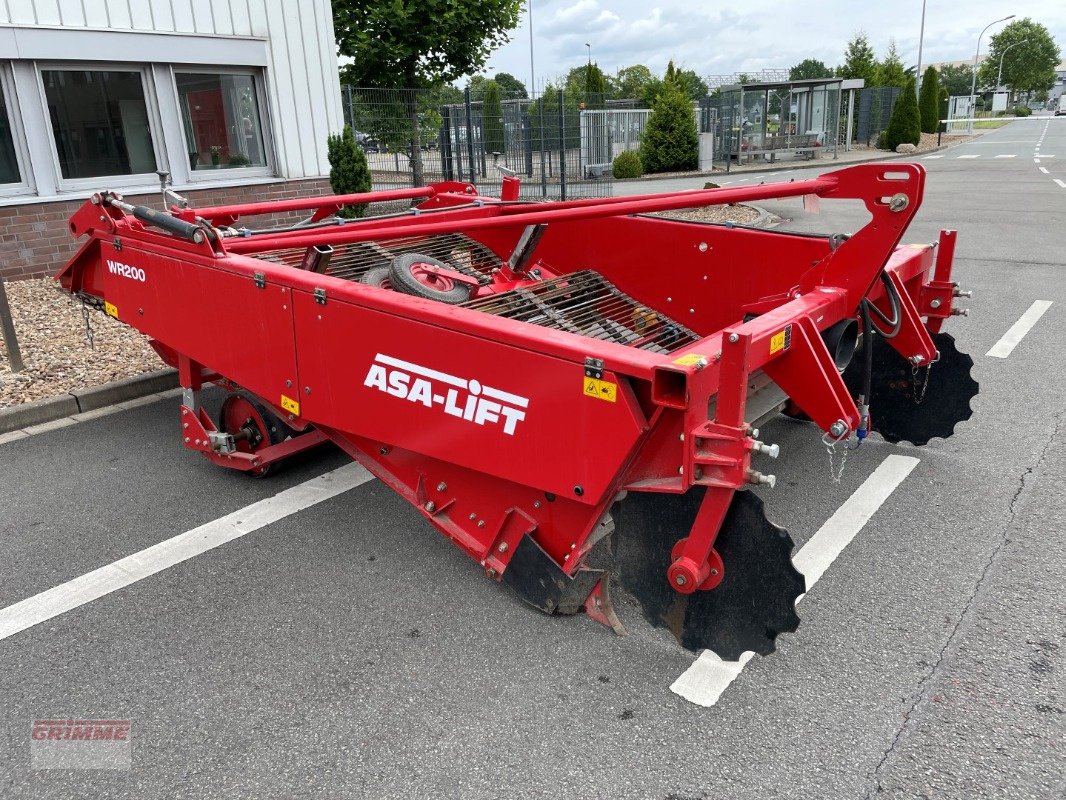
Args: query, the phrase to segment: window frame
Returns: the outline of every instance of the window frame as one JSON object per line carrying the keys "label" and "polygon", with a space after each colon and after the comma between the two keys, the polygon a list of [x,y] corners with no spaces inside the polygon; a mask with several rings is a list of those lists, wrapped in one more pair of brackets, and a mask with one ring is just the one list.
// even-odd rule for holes
{"label": "window frame", "polygon": [[3,95],[7,111],[8,122],[11,130],[16,163],[21,181],[0,184],[0,198],[32,195],[36,192],[27,144],[27,140],[12,69],[10,62],[0,62],[0,91]]}
{"label": "window frame", "polygon": [[107,184],[134,187],[158,185],[159,179],[157,172],[103,175],[84,178],[64,178],[56,144],[56,137],[48,107],[48,100],[43,77],[43,71],[100,72],[133,72],[140,76],[156,169],[168,168],[170,162],[167,154],[159,112],[159,101],[153,89],[149,64],[120,62],[42,61],[33,64],[48,137],[48,144],[52,158],[57,190],[61,192],[79,192],[96,190]]}
{"label": "window frame", "polygon": [[170,81],[179,122],[181,139],[187,150],[186,129],[181,94],[177,85],[178,74],[208,75],[234,75],[250,77],[253,85],[263,143],[264,166],[230,167],[223,169],[195,169],[185,161],[190,184],[205,184],[249,178],[276,177],[276,159],[263,68],[251,66],[174,65],[169,64]]}

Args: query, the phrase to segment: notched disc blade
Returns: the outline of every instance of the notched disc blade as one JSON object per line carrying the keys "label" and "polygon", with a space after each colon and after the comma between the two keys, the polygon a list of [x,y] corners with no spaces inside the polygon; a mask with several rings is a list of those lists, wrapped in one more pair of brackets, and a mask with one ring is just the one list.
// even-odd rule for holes
{"label": "notched disc blade", "polygon": [[736,492],[714,546],[724,562],[724,579],[715,589],[682,596],[669,586],[666,575],[674,542],[688,535],[704,494],[704,489],[693,489],[683,496],[664,494],[631,492],[616,514],[616,549],[614,569],[619,583],[638,600],[651,623],[671,630],[683,646],[693,651],[707,647],[726,660],[737,660],[747,650],[764,655],[774,652],[776,635],[797,629],[799,622],[794,603],[805,590],[805,579],[790,562],[793,542],[787,531],[767,521],[762,500],[750,491]]}
{"label": "notched disc blade", "polygon": [[[922,402],[916,403],[912,365],[904,358],[881,336],[875,336],[870,405],[872,427],[889,442],[907,441],[917,445],[926,445],[931,438],[949,438],[958,422],[968,420],[973,414],[970,402],[979,390],[979,385],[971,376],[973,361],[971,357],[958,351],[950,334],[938,333],[931,336],[941,358],[928,372],[929,380]],[[863,356],[858,351],[844,374],[845,383],[856,396],[862,388]],[[926,370],[920,368],[917,378],[923,381]]]}

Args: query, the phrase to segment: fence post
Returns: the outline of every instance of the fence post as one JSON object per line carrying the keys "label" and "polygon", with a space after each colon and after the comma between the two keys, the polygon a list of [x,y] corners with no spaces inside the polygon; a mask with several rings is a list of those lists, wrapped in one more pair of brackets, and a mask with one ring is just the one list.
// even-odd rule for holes
{"label": "fence post", "polygon": [[567,200],[566,171],[566,144],[565,127],[566,123],[565,112],[565,98],[562,88],[559,91],[559,112],[560,134],[560,182],[561,200]]}
{"label": "fence post", "polygon": [[17,340],[12,317],[6,294],[5,281],[0,278],[0,329],[8,356],[10,366],[13,373],[22,371],[24,366]]}
{"label": "fence post", "polygon": [[454,167],[451,144],[451,108],[445,105],[441,107],[442,122],[438,138],[438,144],[444,179],[450,181],[455,179]]}
{"label": "fence post", "polygon": [[532,123],[530,113],[524,113],[522,116],[522,124],[524,137],[526,168],[526,173],[529,178],[533,178],[533,160]]}
{"label": "fence post", "polygon": [[471,93],[468,85],[464,91],[465,103],[466,125],[466,138],[468,159],[469,181],[471,184],[476,185],[476,167],[474,151],[472,111],[471,102]]}

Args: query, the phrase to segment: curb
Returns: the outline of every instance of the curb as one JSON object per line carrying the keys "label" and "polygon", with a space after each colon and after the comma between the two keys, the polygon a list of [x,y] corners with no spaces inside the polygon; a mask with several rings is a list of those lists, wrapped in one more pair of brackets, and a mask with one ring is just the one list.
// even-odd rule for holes
{"label": "curb", "polygon": [[168,368],[73,392],[0,410],[0,435],[50,422],[172,389],[178,387],[177,370]]}

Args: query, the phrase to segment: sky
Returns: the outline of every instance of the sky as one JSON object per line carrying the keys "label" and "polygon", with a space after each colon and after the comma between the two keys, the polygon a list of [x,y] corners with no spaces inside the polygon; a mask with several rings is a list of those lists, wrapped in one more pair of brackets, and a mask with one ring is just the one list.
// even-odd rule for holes
{"label": "sky", "polygon": [[[592,59],[606,72],[613,74],[621,67],[642,63],[661,75],[670,59],[702,76],[791,67],[805,58],[817,58],[831,67],[841,64],[847,42],[856,31],[865,31],[880,59],[893,38],[907,67],[917,63],[923,0],[851,0],[817,0],[805,3],[792,0],[736,0],[730,4],[688,0],[527,0],[532,6],[534,72],[537,90],[588,60],[590,44]],[[1019,19],[1027,16],[1048,28],[1066,59],[1066,0],[927,0],[922,64],[973,59],[979,33],[988,23],[1013,13]],[[508,72],[530,85],[529,8],[528,4],[509,43],[492,54],[483,73]],[[1007,24],[1002,22],[989,28],[980,45],[984,54],[990,36]]]}

